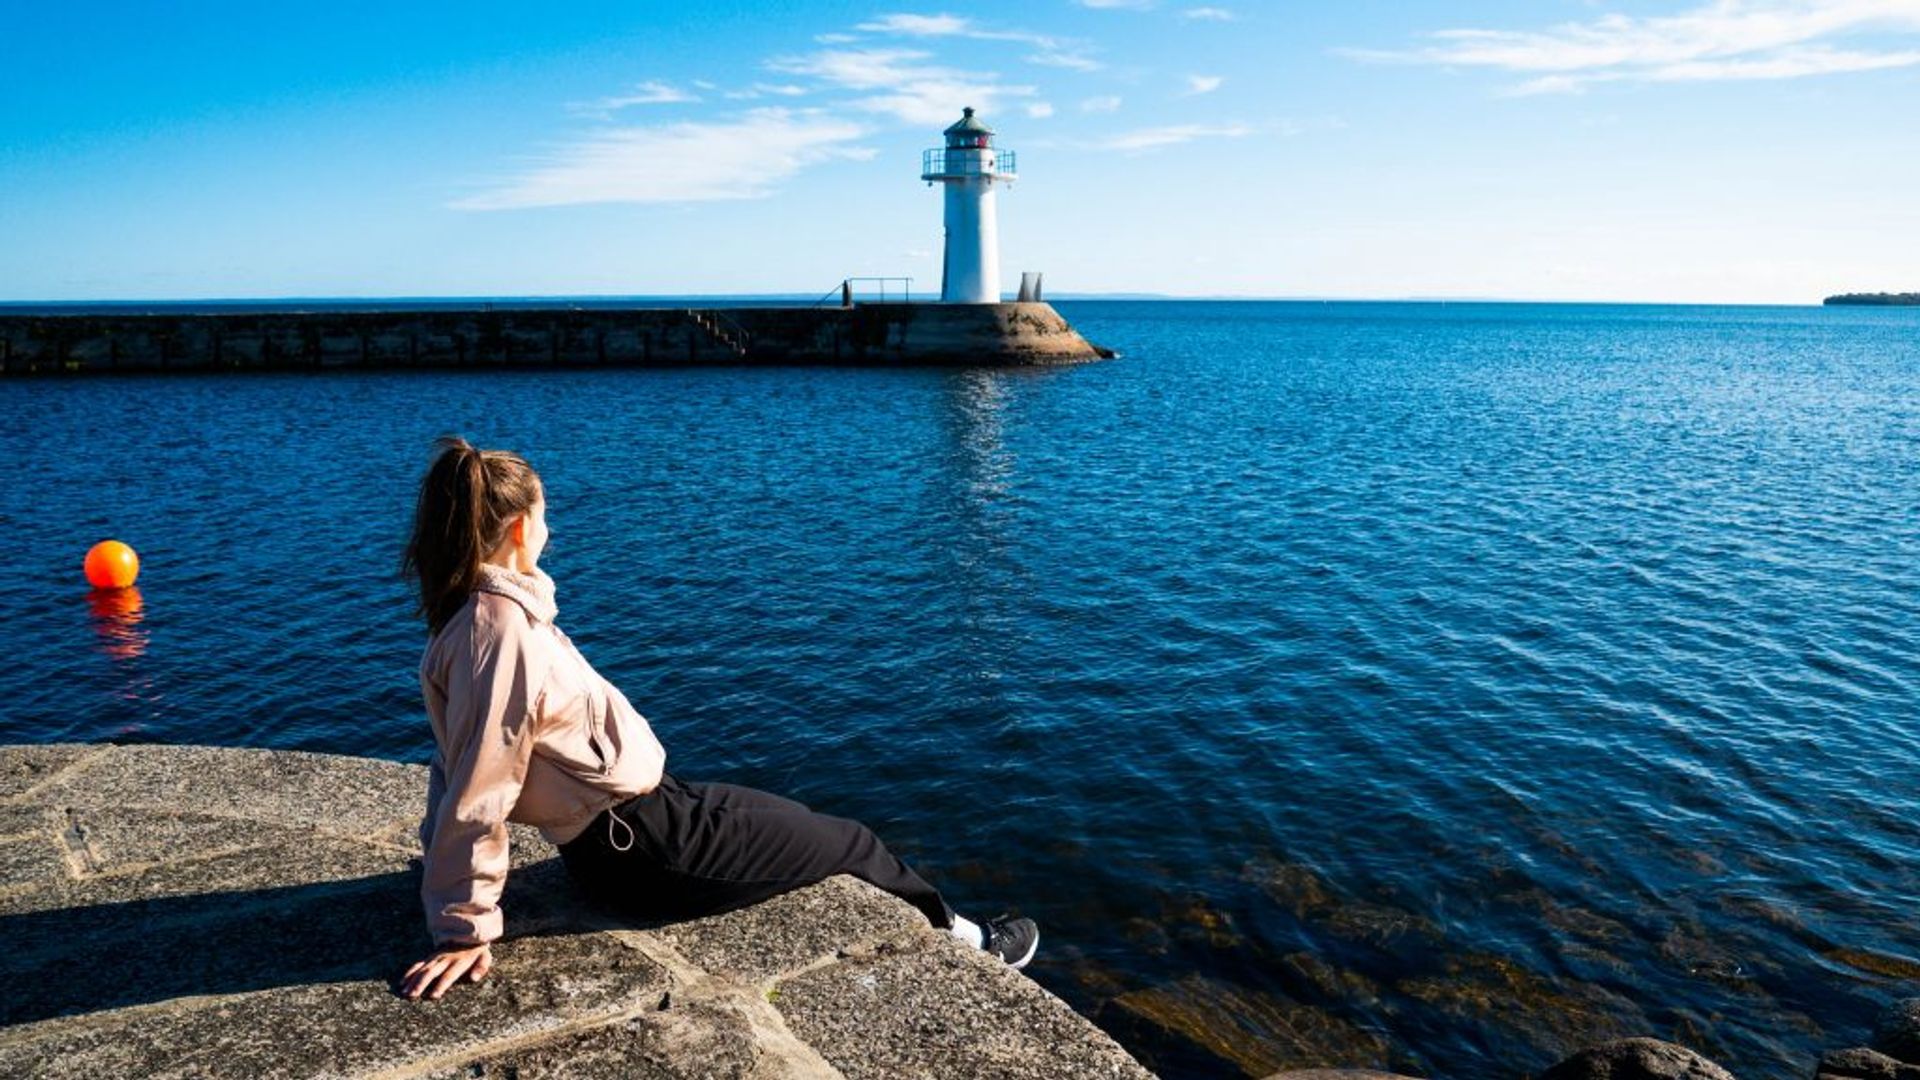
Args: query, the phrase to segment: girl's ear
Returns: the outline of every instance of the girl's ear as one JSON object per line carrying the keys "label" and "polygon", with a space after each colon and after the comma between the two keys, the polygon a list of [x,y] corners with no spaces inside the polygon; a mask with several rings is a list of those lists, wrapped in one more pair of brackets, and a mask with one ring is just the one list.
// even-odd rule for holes
{"label": "girl's ear", "polygon": [[516,546],[524,546],[526,542],[527,514],[523,512],[514,518],[510,527],[510,538]]}

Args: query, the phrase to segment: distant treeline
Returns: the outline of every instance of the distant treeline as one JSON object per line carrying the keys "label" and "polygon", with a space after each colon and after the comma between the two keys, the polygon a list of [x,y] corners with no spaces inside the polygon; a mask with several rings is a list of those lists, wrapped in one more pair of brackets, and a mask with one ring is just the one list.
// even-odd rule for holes
{"label": "distant treeline", "polygon": [[1824,302],[1827,305],[1911,306],[1920,306],[1920,293],[1863,293],[1843,294],[1827,297]]}

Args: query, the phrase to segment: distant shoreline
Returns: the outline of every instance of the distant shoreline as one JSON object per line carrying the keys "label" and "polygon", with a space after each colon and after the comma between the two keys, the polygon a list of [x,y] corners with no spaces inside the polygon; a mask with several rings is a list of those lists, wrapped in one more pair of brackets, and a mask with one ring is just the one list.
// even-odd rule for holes
{"label": "distant shoreline", "polygon": [[[377,312],[601,311],[665,308],[809,308],[821,306],[819,298],[794,294],[639,295],[626,296],[596,295],[429,297],[299,297],[79,300],[0,300],[0,315],[258,314],[306,312]],[[1176,295],[1141,293],[1083,293],[1053,292],[1048,299],[1066,303],[1097,302],[1340,305],[1519,306],[1727,308],[1812,308],[1814,303],[1519,299],[1488,297],[1344,297]],[[1884,306],[1920,304],[1920,294],[1850,294],[1825,298],[1824,305],[1853,304]],[[915,303],[932,303],[932,297],[915,296]]]}
{"label": "distant shoreline", "polygon": [[1828,297],[1822,302],[1828,306],[1920,306],[1920,293],[1883,293],[1862,293],[1840,294]]}

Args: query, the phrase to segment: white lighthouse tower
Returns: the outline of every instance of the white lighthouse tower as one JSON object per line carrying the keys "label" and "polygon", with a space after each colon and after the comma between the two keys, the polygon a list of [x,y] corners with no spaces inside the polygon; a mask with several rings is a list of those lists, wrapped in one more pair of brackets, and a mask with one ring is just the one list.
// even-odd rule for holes
{"label": "white lighthouse tower", "polygon": [[992,146],[993,131],[975,118],[973,107],[964,108],[962,119],[945,130],[945,147],[924,151],[922,179],[944,185],[945,242],[941,301],[947,303],[997,303],[1001,300],[995,186],[1016,180],[1015,152]]}

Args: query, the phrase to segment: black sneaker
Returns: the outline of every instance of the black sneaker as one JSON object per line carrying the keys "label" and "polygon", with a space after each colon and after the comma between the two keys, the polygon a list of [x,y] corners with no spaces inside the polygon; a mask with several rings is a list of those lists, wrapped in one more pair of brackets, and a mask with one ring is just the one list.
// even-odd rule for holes
{"label": "black sneaker", "polygon": [[1002,916],[988,921],[982,928],[984,950],[998,957],[1017,970],[1026,966],[1036,953],[1039,939],[1039,930],[1032,919]]}

